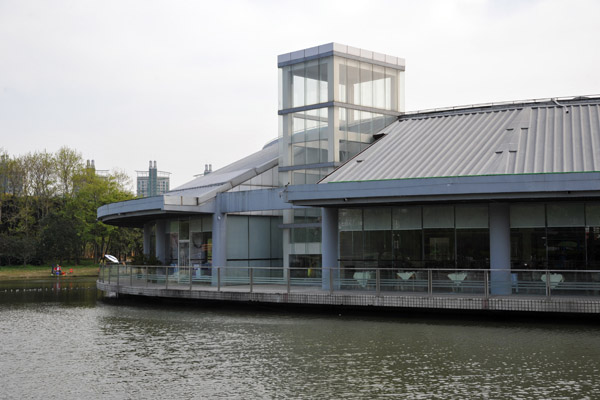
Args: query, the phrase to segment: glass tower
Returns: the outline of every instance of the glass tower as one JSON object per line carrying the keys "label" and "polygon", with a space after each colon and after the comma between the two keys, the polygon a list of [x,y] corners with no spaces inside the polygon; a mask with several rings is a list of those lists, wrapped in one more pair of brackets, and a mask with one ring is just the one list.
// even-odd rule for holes
{"label": "glass tower", "polygon": [[[281,186],[315,183],[361,151],[374,141],[373,136],[395,120],[404,110],[404,59],[335,43],[323,45],[278,56],[279,80],[279,102],[278,106],[280,147],[279,158],[279,182]],[[320,265],[321,243],[320,209],[297,209],[284,211],[284,267]]]}
{"label": "glass tower", "polygon": [[281,185],[315,183],[335,168],[361,151],[373,141],[373,135],[395,120],[404,111],[404,60],[399,58],[334,43],[319,46],[278,56],[279,78],[279,115],[280,157],[279,168]]}

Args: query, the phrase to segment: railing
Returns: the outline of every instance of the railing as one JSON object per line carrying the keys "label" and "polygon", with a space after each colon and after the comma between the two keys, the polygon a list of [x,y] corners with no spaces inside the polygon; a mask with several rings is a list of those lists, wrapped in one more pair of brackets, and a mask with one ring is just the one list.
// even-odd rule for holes
{"label": "railing", "polygon": [[376,269],[336,268],[291,268],[287,269],[267,267],[216,267],[107,265],[100,268],[99,281],[121,286],[144,287],[184,290],[192,290],[203,287],[207,289],[252,292],[256,290],[264,291],[283,290],[289,293],[293,291],[335,291],[368,292],[377,294],[410,293],[425,295],[442,294],[456,294],[481,296],[500,295],[577,296],[600,296],[600,270],[543,270],[417,269],[380,268]]}

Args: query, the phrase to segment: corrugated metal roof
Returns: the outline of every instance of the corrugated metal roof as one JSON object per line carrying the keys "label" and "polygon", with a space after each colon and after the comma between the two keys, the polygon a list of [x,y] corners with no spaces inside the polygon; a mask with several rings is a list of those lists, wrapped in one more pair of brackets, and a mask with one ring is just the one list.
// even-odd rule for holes
{"label": "corrugated metal roof", "polygon": [[278,141],[273,141],[267,145],[261,150],[231,164],[217,170],[209,174],[197,177],[191,181],[176,188],[166,193],[166,195],[189,196],[200,196],[224,185],[230,186],[234,186],[240,183],[238,178],[246,178],[250,179],[264,170],[277,165],[278,161]]}
{"label": "corrugated metal roof", "polygon": [[600,171],[600,99],[585,99],[580,101],[525,104],[498,107],[466,109],[406,116],[383,130],[387,135],[322,180],[321,183],[355,181],[487,175]]}

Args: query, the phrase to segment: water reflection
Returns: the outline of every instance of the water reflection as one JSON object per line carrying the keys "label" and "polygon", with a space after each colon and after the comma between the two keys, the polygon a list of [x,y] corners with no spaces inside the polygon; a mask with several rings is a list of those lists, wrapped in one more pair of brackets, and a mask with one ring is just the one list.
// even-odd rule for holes
{"label": "water reflection", "polygon": [[600,384],[594,379],[600,371],[600,327],[584,325],[521,324],[453,321],[437,322],[432,319],[362,318],[298,314],[246,312],[219,309],[110,305],[96,302],[94,290],[73,290],[94,295],[82,296],[76,306],[68,290],[55,290],[53,298],[43,297],[37,301],[23,300],[23,292],[3,292],[0,286],[0,338],[2,345],[0,374],[3,378],[3,397],[78,398],[96,396],[116,398],[146,397],[209,398],[383,398],[599,398]]}

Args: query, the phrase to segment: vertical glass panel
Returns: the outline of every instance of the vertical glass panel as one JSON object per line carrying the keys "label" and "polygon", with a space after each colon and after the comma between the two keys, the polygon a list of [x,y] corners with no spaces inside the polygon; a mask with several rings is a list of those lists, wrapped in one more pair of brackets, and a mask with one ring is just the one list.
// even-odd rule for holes
{"label": "vertical glass panel", "polygon": [[585,226],[584,203],[552,203],[547,205],[546,209],[547,215],[547,226],[558,227],[581,226]]}
{"label": "vertical glass panel", "polygon": [[318,170],[311,169],[306,171],[306,184],[316,184],[321,179],[320,174]]}
{"label": "vertical glass panel", "polygon": [[178,233],[179,231],[179,221],[169,221],[166,225],[166,233]]}
{"label": "vertical glass panel", "polygon": [[355,141],[360,142],[360,111],[356,110],[348,109],[347,119],[348,141]]}
{"label": "vertical glass panel", "polygon": [[190,264],[196,266],[200,265],[205,266],[210,264],[212,260],[212,234],[209,232],[193,232],[191,236],[190,251]]}
{"label": "vertical glass panel", "polygon": [[307,228],[307,242],[310,243],[320,243],[321,241],[321,228],[315,227],[311,227],[313,228]]}
{"label": "vertical glass panel", "polygon": [[306,228],[290,228],[290,239],[291,243],[306,243],[307,241],[307,232]]}
{"label": "vertical glass panel", "polygon": [[454,210],[453,206],[423,206],[423,228],[454,228]]}
{"label": "vertical glass panel", "polygon": [[345,108],[339,108],[339,119],[338,123],[340,132],[344,132],[347,131],[347,109]]}
{"label": "vertical glass panel", "polygon": [[393,256],[392,249],[392,232],[388,230],[379,230],[375,231],[364,231],[364,261],[377,261],[376,266],[381,267],[391,266],[391,263],[387,265],[380,264],[382,260],[392,260]]}
{"label": "vertical glass panel", "polygon": [[456,228],[487,228],[489,224],[488,209],[488,205],[458,205],[455,207],[456,219]]}
{"label": "vertical glass panel", "polygon": [[203,236],[202,232],[194,232],[194,230],[191,234],[190,247],[190,265],[195,266],[199,266],[203,257]]}
{"label": "vertical glass panel", "polygon": [[345,260],[363,260],[363,231],[340,231],[340,259]]}
{"label": "vertical glass panel", "polygon": [[363,225],[362,216],[362,209],[339,209],[339,215],[338,222],[340,231],[351,231],[362,230]]}
{"label": "vertical glass panel", "polygon": [[180,242],[179,245],[179,252],[178,265],[181,266],[188,266],[190,265],[189,252],[189,242]]}
{"label": "vertical glass panel", "polygon": [[587,259],[587,268],[596,270],[600,268],[600,226],[596,226],[592,227],[588,227],[586,233]]}
{"label": "vertical glass panel", "polygon": [[517,269],[542,269],[547,267],[546,258],[546,228],[511,228],[511,260],[512,268]]}
{"label": "vertical glass panel", "polygon": [[[490,255],[489,242],[489,229],[461,229],[456,231],[457,264],[458,268],[470,269],[489,268],[489,259]],[[457,219],[458,217],[458,207],[457,209]]]}
{"label": "vertical glass panel", "polygon": [[[361,111],[360,133],[368,134],[372,134],[373,132],[373,116],[371,112]],[[361,139],[360,141],[365,141]]]}
{"label": "vertical glass panel", "polygon": [[421,213],[421,206],[411,206],[409,207],[397,207],[393,208],[392,230],[409,230],[420,229],[422,228]]}
{"label": "vertical glass panel", "polygon": [[307,61],[305,69],[306,89],[306,98],[305,105],[317,104],[319,101],[320,86],[319,83],[319,67],[318,60]]}
{"label": "vertical glass panel", "polygon": [[390,110],[397,110],[398,106],[397,102],[398,96],[398,87],[397,70],[390,68],[385,68],[385,109]]}
{"label": "vertical glass panel", "polygon": [[304,67],[304,63],[300,63],[292,66],[290,73],[291,73],[292,90],[293,96],[293,102],[292,106],[295,107],[305,106],[305,82]]}
{"label": "vertical glass panel", "polygon": [[376,113],[372,114],[373,121],[372,125],[373,133],[376,133],[380,131],[385,128],[385,119],[384,115]]}
{"label": "vertical glass panel", "polygon": [[183,220],[179,222],[179,240],[189,240],[189,221],[185,220]]}
{"label": "vertical glass panel", "polygon": [[545,218],[545,209],[544,204],[512,204],[510,207],[510,225],[512,228],[529,227],[546,227]]}
{"label": "vertical glass panel", "polygon": [[360,70],[361,92],[361,101],[360,103],[362,106],[371,107],[373,106],[373,79],[372,64],[366,63],[360,63]]}
{"label": "vertical glass panel", "polygon": [[167,234],[168,245],[167,254],[168,255],[167,260],[167,265],[177,265],[178,257],[178,243],[179,241],[177,232],[174,232]]}
{"label": "vertical glass panel", "polygon": [[297,185],[302,184],[306,184],[306,174],[304,170],[300,170],[296,171],[292,171],[292,184]]}
{"label": "vertical glass panel", "polygon": [[306,124],[305,126],[306,118],[304,112],[293,113],[292,122],[292,131],[293,135],[292,140],[294,142],[301,142],[305,141],[305,134]]}
{"label": "vertical glass panel", "polygon": [[338,94],[338,101],[343,102],[347,102],[347,70],[346,63],[345,59],[341,58],[335,58],[339,61],[338,69],[339,73]]}
{"label": "vertical glass panel", "polygon": [[319,120],[319,138],[327,140],[328,136],[328,127],[329,123],[328,114],[328,109],[326,108],[322,108],[318,110],[319,112],[318,116]]}
{"label": "vertical glass panel", "polygon": [[306,163],[306,158],[305,143],[298,143],[293,145],[293,165],[305,165]]}
{"label": "vertical glass panel", "polygon": [[547,227],[548,268],[553,269],[581,269],[585,268],[585,227]]}
{"label": "vertical glass panel", "polygon": [[320,59],[319,66],[319,102],[325,102],[329,101],[328,96],[328,63],[332,62],[332,58],[327,58],[323,59]]}
{"label": "vertical glass panel", "polygon": [[424,237],[424,250],[425,260],[427,260],[426,266],[430,268],[450,268],[454,267],[454,229],[427,229],[423,231]]}
{"label": "vertical glass panel", "polygon": [[310,110],[305,112],[306,118],[305,126],[306,128],[306,136],[305,140],[308,141],[314,140],[318,140],[320,136],[319,134],[320,130],[319,131],[320,125],[320,110]]}
{"label": "vertical glass panel", "polygon": [[359,62],[352,60],[347,60],[347,99],[348,103],[359,105],[361,100],[360,83]]}
{"label": "vertical glass panel", "polygon": [[190,218],[190,232],[201,232],[202,230],[202,218],[200,217],[192,217],[194,218]]}
{"label": "vertical glass panel", "polygon": [[[393,245],[394,259],[396,262],[396,266],[400,268],[405,268],[422,267],[422,230],[418,229],[419,230],[411,230],[393,231]],[[420,223],[420,211],[419,213],[419,225]]]}
{"label": "vertical glass panel", "polygon": [[283,234],[282,230],[279,226],[283,221],[281,217],[270,217],[271,223],[271,257],[273,258],[282,259],[283,255]]}
{"label": "vertical glass panel", "polygon": [[600,226],[600,203],[586,203],[585,209],[586,219],[586,225],[589,226]]}
{"label": "vertical glass panel", "polygon": [[373,107],[381,109],[385,109],[386,105],[385,98],[385,68],[377,65],[373,65]]}
{"label": "vertical glass panel", "polygon": [[328,160],[328,143],[330,143],[326,140],[321,140],[320,143],[320,162],[323,163],[327,162]]}
{"label": "vertical glass panel", "polygon": [[212,216],[205,216],[203,217],[202,218],[202,227],[204,232],[212,232],[212,225],[213,219],[212,221]]}
{"label": "vertical glass panel", "polygon": [[364,230],[391,230],[391,208],[368,208],[364,210]]}
{"label": "vertical glass panel", "polygon": [[248,216],[243,216],[231,215],[227,217],[227,259],[248,259],[248,235],[249,237]]}
{"label": "vertical glass panel", "polygon": [[249,219],[249,259],[266,259],[270,258],[270,244],[271,240],[270,231],[271,231],[270,218],[268,217],[250,216]]}

